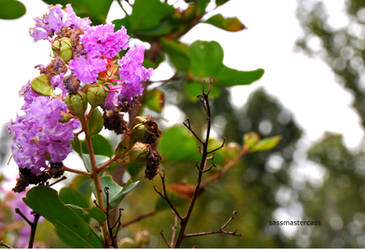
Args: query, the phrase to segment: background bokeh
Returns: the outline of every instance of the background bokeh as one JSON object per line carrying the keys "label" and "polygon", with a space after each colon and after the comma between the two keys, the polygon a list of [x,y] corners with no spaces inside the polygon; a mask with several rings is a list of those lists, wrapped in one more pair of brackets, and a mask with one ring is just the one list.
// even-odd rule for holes
{"label": "background bokeh", "polygon": [[[361,0],[318,1],[310,0],[261,0],[249,1],[231,0],[224,5],[208,14],[207,17],[219,13],[229,16],[236,16],[247,26],[246,30],[234,33],[229,33],[205,24],[199,24],[183,37],[182,41],[189,44],[198,39],[219,41],[225,52],[224,63],[233,68],[245,70],[266,69],[263,78],[249,86],[238,86],[222,90],[219,98],[213,99],[214,133],[217,137],[226,137],[229,142],[242,142],[242,135],[252,130],[264,137],[280,135],[284,138],[274,150],[247,156],[218,182],[208,187],[200,197],[189,226],[192,231],[209,231],[223,223],[234,209],[240,213],[231,226],[243,234],[240,238],[218,235],[185,240],[184,246],[215,247],[365,247],[365,155],[363,151],[365,118],[365,79],[364,75],[365,45],[365,2]],[[14,118],[22,103],[16,92],[37,74],[34,65],[47,63],[49,59],[48,43],[34,43],[28,35],[28,29],[32,24],[32,18],[43,14],[48,6],[44,2],[35,0],[31,2],[24,2],[28,12],[19,19],[10,21],[0,20],[2,35],[0,42],[0,67],[3,88],[0,92],[1,112],[0,123],[4,124]],[[166,104],[159,123],[164,129],[189,117],[197,127],[201,127],[204,121],[199,105],[188,98],[180,84],[167,84],[161,87],[166,95]],[[161,228],[168,233],[173,222],[171,211],[166,210],[122,230],[121,237],[134,237],[137,232],[146,229],[152,236],[150,246],[157,247],[164,246],[159,234]],[[152,210],[157,196],[153,191],[151,182],[142,179],[141,185],[122,203],[125,219]],[[6,177],[0,197],[14,186],[17,171],[16,165],[13,160],[8,164],[10,143],[5,126],[1,131],[0,174]],[[193,183],[195,172],[186,169],[194,167],[188,164],[164,166],[168,171],[170,183],[182,179]],[[52,226],[43,220],[37,238],[44,246],[55,247],[65,246],[48,229]],[[298,220],[321,220],[321,226],[305,227],[288,226],[278,227],[269,225],[270,220]],[[174,72],[166,61],[157,68],[151,80],[168,79]],[[123,15],[117,4],[113,3],[107,18],[107,23]],[[83,164],[75,155],[71,155],[66,161],[68,165]],[[169,1],[182,8],[186,7],[185,1]],[[10,214],[0,213],[0,221]],[[104,132],[105,136],[114,137],[110,133]]]}

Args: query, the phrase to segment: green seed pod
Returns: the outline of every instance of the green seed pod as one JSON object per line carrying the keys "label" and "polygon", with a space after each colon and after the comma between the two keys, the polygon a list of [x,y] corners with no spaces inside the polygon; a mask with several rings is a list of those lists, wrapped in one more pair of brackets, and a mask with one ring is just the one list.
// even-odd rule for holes
{"label": "green seed pod", "polygon": [[97,85],[90,86],[87,91],[87,99],[90,104],[94,107],[101,105],[104,103],[106,96],[106,92],[104,88],[101,84],[95,84]]}
{"label": "green seed pod", "polygon": [[133,161],[145,161],[148,153],[148,148],[149,146],[150,145],[139,142],[136,142],[130,150],[129,153],[129,155]]}
{"label": "green seed pod", "polygon": [[85,94],[81,91],[77,91],[79,92],[76,94],[68,94],[65,99],[67,106],[71,113],[75,115],[80,117],[83,116],[85,111],[87,107],[87,98]]}
{"label": "green seed pod", "polygon": [[53,93],[53,88],[47,76],[43,74],[33,79],[31,83],[31,87],[33,91],[41,95],[47,96],[51,96]]}
{"label": "green seed pod", "polygon": [[70,38],[64,37],[53,42],[52,48],[55,54],[57,54],[66,62],[68,62],[72,57],[72,52],[73,54],[72,47],[72,43]]}
{"label": "green seed pod", "polygon": [[252,132],[245,134],[243,139],[244,143],[245,146],[249,149],[253,147],[256,143],[258,143],[260,139],[259,135],[253,132]]}
{"label": "green seed pod", "polygon": [[63,116],[63,118],[58,121],[64,123],[70,121],[71,117],[69,113],[64,113],[66,112],[61,111],[61,113]]}

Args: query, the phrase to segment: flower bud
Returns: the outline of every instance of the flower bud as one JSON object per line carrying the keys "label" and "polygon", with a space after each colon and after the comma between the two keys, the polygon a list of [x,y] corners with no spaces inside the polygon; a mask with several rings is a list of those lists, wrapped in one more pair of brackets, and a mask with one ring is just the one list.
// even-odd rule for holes
{"label": "flower bud", "polygon": [[135,239],[137,246],[137,247],[141,247],[144,248],[148,246],[150,242],[151,238],[151,237],[150,233],[146,230],[144,230],[136,233]]}
{"label": "flower bud", "polygon": [[136,142],[130,150],[129,153],[130,158],[131,156],[131,160],[136,161],[145,161],[148,153],[149,152],[148,148],[149,146],[150,145],[139,142]]}
{"label": "flower bud", "polygon": [[70,38],[64,37],[54,41],[52,45],[52,48],[55,54],[57,54],[66,62],[68,62],[72,57],[72,43]]}
{"label": "flower bud", "polygon": [[99,84],[97,84],[89,87],[87,91],[87,99],[90,104],[95,107],[103,104],[105,100],[106,96],[106,91],[105,91],[103,86]]}
{"label": "flower bud", "polygon": [[87,98],[85,94],[81,91],[78,91],[77,94],[68,94],[65,99],[66,104],[71,113],[77,116],[81,116],[85,114],[84,113],[87,107]]}

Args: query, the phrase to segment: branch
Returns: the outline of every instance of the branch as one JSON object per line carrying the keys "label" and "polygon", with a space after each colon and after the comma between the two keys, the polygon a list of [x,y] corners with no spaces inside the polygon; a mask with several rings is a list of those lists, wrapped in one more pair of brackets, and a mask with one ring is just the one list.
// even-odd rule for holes
{"label": "branch", "polygon": [[173,211],[176,216],[181,220],[183,219],[182,217],[177,210],[168,197],[166,190],[165,177],[163,174],[159,174],[159,177],[160,175],[163,191],[163,193],[160,192],[155,186],[153,187],[156,193],[158,193],[168,204]]}
{"label": "branch", "polygon": [[170,244],[164,234],[163,231],[160,231],[160,234],[168,248],[171,248]]}
{"label": "branch", "polygon": [[19,208],[16,208],[15,211],[18,214],[29,224],[31,228],[31,232],[29,237],[28,248],[33,248],[34,240],[37,227],[38,222],[40,217],[40,215],[34,211],[32,213],[34,214],[34,218],[33,221],[31,221],[21,212]]}
{"label": "branch", "polygon": [[88,172],[87,172],[80,170],[69,168],[65,166],[63,166],[63,170],[66,171],[78,174],[89,176],[90,176],[92,175]]}
{"label": "branch", "polygon": [[142,214],[126,222],[121,224],[122,227],[126,227],[143,219],[151,216],[155,214],[157,212],[154,210],[151,211],[144,214]]}
{"label": "branch", "polygon": [[12,247],[4,242],[2,240],[0,243],[0,246],[11,249]]}
{"label": "branch", "polygon": [[241,234],[236,232],[236,230],[232,232],[230,231],[225,231],[225,229],[232,221],[237,214],[237,213],[236,209],[232,214],[230,218],[217,230],[216,231],[204,232],[195,233],[189,234],[185,234],[184,237],[194,237],[210,235],[215,234],[223,234],[235,236],[241,236]]}

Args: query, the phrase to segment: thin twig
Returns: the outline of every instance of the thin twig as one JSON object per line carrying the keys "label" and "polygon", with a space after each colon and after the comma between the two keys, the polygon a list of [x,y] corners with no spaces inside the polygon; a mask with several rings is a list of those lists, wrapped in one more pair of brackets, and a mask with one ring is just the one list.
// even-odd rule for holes
{"label": "thin twig", "polygon": [[54,182],[48,185],[48,187],[50,187],[62,181],[67,179],[67,177],[65,176],[61,176],[63,177]]}
{"label": "thin twig", "polygon": [[155,186],[153,187],[156,193],[158,193],[168,204],[173,211],[176,216],[181,220],[183,219],[182,217],[177,210],[173,204],[168,197],[166,189],[165,177],[163,173],[162,175],[161,172],[159,175],[160,177],[163,190],[163,193],[160,192]]}
{"label": "thin twig", "polygon": [[0,243],[0,246],[4,246],[3,247],[11,249],[12,247],[4,242],[2,240]]}
{"label": "thin twig", "polygon": [[32,222],[21,212],[19,208],[17,208],[16,207],[15,212],[21,216],[31,227],[32,225],[32,223],[34,222]]}
{"label": "thin twig", "polygon": [[65,166],[63,166],[63,170],[69,172],[75,173],[88,176],[91,176],[91,173],[80,170],[69,168]]}
{"label": "thin twig", "polygon": [[217,230],[208,232],[201,232],[197,233],[185,234],[184,237],[194,237],[210,235],[215,234],[223,234],[235,236],[241,236],[241,234],[236,232],[236,230],[232,232],[230,231],[225,231],[225,229],[232,221],[237,214],[237,213],[236,209],[232,214],[230,218]]}
{"label": "thin twig", "polygon": [[111,240],[112,245],[114,248],[118,248],[116,241],[113,235],[112,229],[113,229],[110,224],[109,210],[110,210],[109,193],[109,187],[105,187],[104,190],[106,197],[106,211],[105,211],[107,223],[108,228],[109,236]]}
{"label": "thin twig", "polygon": [[177,230],[178,219],[176,215],[174,218],[174,224],[172,228],[172,233],[171,237],[170,246],[172,248],[175,241],[176,234]]}
{"label": "thin twig", "polygon": [[171,248],[170,244],[164,234],[163,231],[160,231],[160,234],[164,241],[167,246],[167,247]]}
{"label": "thin twig", "polygon": [[143,219],[151,216],[155,214],[156,214],[156,210],[152,210],[152,211],[142,214],[126,222],[121,224],[122,227],[126,227],[139,221]]}

